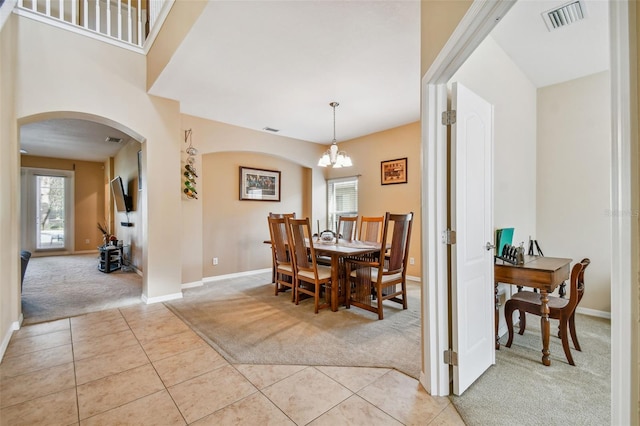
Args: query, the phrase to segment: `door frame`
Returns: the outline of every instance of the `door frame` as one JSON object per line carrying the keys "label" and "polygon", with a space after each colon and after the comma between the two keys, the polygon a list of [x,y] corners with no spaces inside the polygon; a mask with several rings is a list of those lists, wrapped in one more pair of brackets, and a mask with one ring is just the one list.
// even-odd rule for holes
{"label": "door frame", "polygon": [[[424,229],[421,237],[423,250],[422,291],[425,296],[422,300],[423,358],[420,381],[430,395],[449,396],[449,367],[444,362],[444,353],[449,343],[448,280],[447,275],[448,259],[446,247],[441,241],[441,235],[446,228],[447,208],[447,179],[446,132],[439,123],[439,118],[447,105],[447,82],[508,11],[514,2],[510,0],[487,2],[475,0],[422,79],[421,111],[422,165],[422,221]],[[632,192],[635,188],[632,171],[632,145],[636,144],[631,105],[637,105],[636,93],[631,92],[631,64],[635,66],[636,54],[630,50],[630,17],[635,16],[635,12],[627,1],[609,1],[611,62],[610,66],[612,98],[612,156],[611,173],[612,209],[621,212],[611,218],[612,240],[612,257],[611,272],[612,282],[626,283],[611,293],[612,331],[611,411],[613,424],[631,424],[632,403],[638,399],[638,393],[633,387],[630,371],[637,371],[637,359],[633,354],[631,321],[634,303],[631,272],[634,266],[632,244],[631,214],[624,216],[623,212],[632,212]]]}

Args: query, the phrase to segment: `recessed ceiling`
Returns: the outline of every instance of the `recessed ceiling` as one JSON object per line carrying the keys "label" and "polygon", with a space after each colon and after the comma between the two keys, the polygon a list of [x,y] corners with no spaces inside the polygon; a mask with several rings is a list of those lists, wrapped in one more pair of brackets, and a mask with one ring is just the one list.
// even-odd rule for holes
{"label": "recessed ceiling", "polygon": [[[20,147],[29,155],[33,155],[49,157],[102,162],[115,155],[131,138],[124,133],[109,126],[81,119],[52,119],[23,125],[20,129]],[[107,138],[121,139],[120,143],[107,141]]]}
{"label": "recessed ceiling", "polygon": [[[336,137],[338,142],[420,120],[420,3],[416,1],[394,1],[210,1],[201,15],[151,89],[150,94],[179,101],[183,113],[266,132],[265,128],[277,129],[280,135],[328,145],[333,135],[331,101],[341,103],[336,110]],[[608,1],[586,0],[587,18],[569,26],[548,32],[541,14],[567,2],[521,0],[514,5],[491,34],[497,42],[538,88],[602,71],[609,68]],[[114,154],[115,146],[102,143],[107,136],[117,136],[115,129],[81,120],[53,120],[22,126],[21,145],[29,154],[101,161]]]}

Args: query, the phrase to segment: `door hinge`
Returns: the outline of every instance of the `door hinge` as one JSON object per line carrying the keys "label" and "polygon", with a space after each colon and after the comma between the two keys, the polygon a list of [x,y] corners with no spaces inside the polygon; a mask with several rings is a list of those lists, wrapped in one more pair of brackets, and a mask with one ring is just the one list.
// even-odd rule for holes
{"label": "door hinge", "polygon": [[442,243],[444,244],[451,245],[456,244],[456,233],[455,231],[450,229],[446,229],[442,234]]}
{"label": "door hinge", "polygon": [[443,354],[444,362],[446,364],[456,366],[458,365],[458,356],[457,352],[452,351],[454,350],[448,349],[450,350],[445,350]]}
{"label": "door hinge", "polygon": [[443,111],[442,114],[442,123],[443,125],[448,126],[456,123],[456,111],[454,110],[450,110],[448,111]]}

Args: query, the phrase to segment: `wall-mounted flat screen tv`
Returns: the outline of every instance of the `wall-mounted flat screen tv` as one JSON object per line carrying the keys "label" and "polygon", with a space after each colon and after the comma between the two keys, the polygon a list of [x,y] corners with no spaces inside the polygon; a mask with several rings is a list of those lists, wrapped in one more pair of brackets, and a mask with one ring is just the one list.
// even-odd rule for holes
{"label": "wall-mounted flat screen tv", "polygon": [[132,197],[127,195],[124,189],[123,181],[120,176],[116,176],[111,182],[111,187],[116,207],[117,212],[129,212],[133,210]]}

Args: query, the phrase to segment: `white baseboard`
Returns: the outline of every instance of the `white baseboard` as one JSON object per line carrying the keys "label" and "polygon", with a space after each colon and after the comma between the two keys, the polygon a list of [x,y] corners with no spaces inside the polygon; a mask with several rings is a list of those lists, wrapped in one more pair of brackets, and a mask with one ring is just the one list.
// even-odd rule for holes
{"label": "white baseboard", "polygon": [[190,288],[199,287],[203,286],[203,282],[201,279],[200,281],[196,281],[188,283],[184,283],[181,285],[181,289],[186,289]]}
{"label": "white baseboard", "polygon": [[0,362],[3,358],[9,343],[14,331],[19,330],[23,321],[23,317],[22,312],[19,317],[18,321],[12,322],[8,330],[4,334],[4,336],[0,345]]}
{"label": "white baseboard", "polygon": [[609,319],[610,321],[611,317],[611,312],[601,311],[587,308],[583,308],[578,306],[576,309],[576,313],[582,314],[584,315],[602,318]]}
{"label": "white baseboard", "polygon": [[148,304],[158,303],[172,300],[181,299],[183,296],[182,292],[178,292],[180,293],[177,293],[161,296],[149,298],[145,295],[143,294],[141,298],[143,303]]}
{"label": "white baseboard", "polygon": [[421,282],[421,277],[413,276],[406,275],[406,279],[409,281]]}
{"label": "white baseboard", "polygon": [[267,269],[262,269],[242,272],[210,277],[205,277],[202,279],[203,283],[219,281],[228,279],[255,275],[268,272],[270,273],[273,270],[270,268],[265,268]]}

